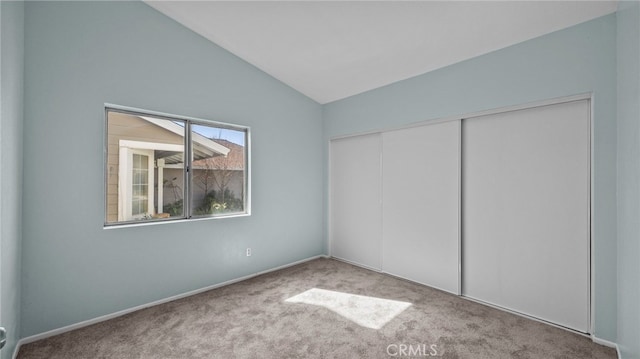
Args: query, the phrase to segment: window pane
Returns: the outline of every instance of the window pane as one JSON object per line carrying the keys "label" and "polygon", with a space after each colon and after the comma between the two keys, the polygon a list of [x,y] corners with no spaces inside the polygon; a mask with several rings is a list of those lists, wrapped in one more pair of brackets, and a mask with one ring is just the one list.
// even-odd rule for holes
{"label": "window pane", "polygon": [[184,145],[185,129],[185,121],[169,120],[152,116],[122,112],[108,109],[107,113],[106,200],[106,223],[110,224],[114,223],[167,218],[185,218],[185,212],[183,208],[185,167]]}
{"label": "window pane", "polygon": [[[105,225],[114,224],[209,216],[220,216],[248,213],[248,129],[238,126],[159,115],[150,115],[140,112],[106,108],[107,129],[105,169],[106,183],[106,198]],[[184,141],[188,136],[189,142]]]}
{"label": "window pane", "polygon": [[191,124],[191,131],[193,166],[192,177],[192,199],[191,208],[193,216],[205,216],[244,213],[246,205],[246,155],[245,151],[247,135],[246,130],[233,129],[201,124]]}

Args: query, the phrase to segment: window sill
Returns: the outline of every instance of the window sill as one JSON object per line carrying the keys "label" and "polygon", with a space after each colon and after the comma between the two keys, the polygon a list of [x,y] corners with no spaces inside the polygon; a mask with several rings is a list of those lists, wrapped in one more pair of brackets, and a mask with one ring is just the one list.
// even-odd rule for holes
{"label": "window sill", "polygon": [[185,223],[202,221],[213,220],[227,219],[232,218],[244,217],[248,217],[252,214],[248,213],[240,213],[236,214],[206,217],[201,217],[186,219],[164,220],[143,222],[137,223],[115,224],[104,224],[103,227],[104,230],[108,230],[126,228],[139,227],[160,225],[164,225],[172,223]]}

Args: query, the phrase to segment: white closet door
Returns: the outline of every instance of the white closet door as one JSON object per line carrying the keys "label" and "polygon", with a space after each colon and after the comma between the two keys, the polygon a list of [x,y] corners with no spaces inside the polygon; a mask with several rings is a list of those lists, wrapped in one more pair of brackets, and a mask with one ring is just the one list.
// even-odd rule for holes
{"label": "white closet door", "polygon": [[332,256],[374,269],[380,270],[381,230],[382,219],[381,206],[381,140],[379,134],[375,134],[334,140],[331,141],[330,153],[330,252]]}
{"label": "white closet door", "polygon": [[382,265],[383,271],[453,293],[459,294],[459,224],[460,120],[387,132],[383,133],[383,256]]}
{"label": "white closet door", "polygon": [[589,204],[589,145],[589,101],[583,100],[463,120],[462,138],[463,156],[463,295],[526,314],[583,332],[589,332],[590,265]]}

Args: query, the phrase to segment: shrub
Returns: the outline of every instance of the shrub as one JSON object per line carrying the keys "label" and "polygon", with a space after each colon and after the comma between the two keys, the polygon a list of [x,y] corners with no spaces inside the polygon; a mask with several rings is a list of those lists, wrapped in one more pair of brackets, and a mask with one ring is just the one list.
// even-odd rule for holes
{"label": "shrub", "polygon": [[216,213],[239,212],[243,210],[243,201],[236,198],[234,192],[226,188],[222,194],[218,191],[213,190],[206,194],[200,206],[195,209],[195,214],[212,214]]}
{"label": "shrub", "polygon": [[165,212],[170,214],[170,216],[182,216],[183,214],[183,200],[181,199],[176,201],[169,204],[164,205],[163,209]]}

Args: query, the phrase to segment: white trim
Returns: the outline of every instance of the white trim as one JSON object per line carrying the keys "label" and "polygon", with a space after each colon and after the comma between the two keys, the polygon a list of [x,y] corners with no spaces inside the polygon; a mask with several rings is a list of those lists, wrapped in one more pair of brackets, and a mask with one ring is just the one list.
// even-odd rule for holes
{"label": "white trim", "polygon": [[251,155],[252,148],[251,137],[251,131],[246,127],[245,136],[245,148],[244,146],[246,152],[245,157],[245,168],[244,177],[245,181],[244,186],[244,208],[247,216],[251,215],[251,195],[252,191],[251,187],[252,181],[252,173],[251,166],[252,162]]}
{"label": "white trim", "polygon": [[104,103],[106,110],[114,110],[121,112],[132,114],[136,116],[143,115],[147,115],[154,116],[171,120],[184,120],[194,122],[194,121],[206,124],[211,124],[232,129],[240,129],[249,131],[251,127],[240,125],[227,123],[218,121],[206,120],[198,118],[155,111],[108,103]]}
{"label": "white trim", "polygon": [[410,282],[427,287],[453,295],[460,297],[460,295],[458,295],[456,291],[451,291],[440,287],[427,284],[402,276],[387,272],[383,270],[382,270],[378,272],[382,274],[383,274],[402,280]]}
{"label": "white trim", "polygon": [[[192,131],[192,138],[194,142],[200,145],[213,151],[213,152],[227,156],[230,151],[230,149],[203,136],[197,133]],[[145,116],[137,116],[142,119],[177,135],[184,137],[185,127],[178,125],[171,121],[167,121],[166,119],[158,119]],[[212,152],[210,155],[214,155]]]}
{"label": "white trim", "polygon": [[180,152],[184,152],[184,145],[180,144],[159,143],[155,142],[134,141],[130,140],[119,140],[119,147],[127,147],[133,149],[158,150]]}
{"label": "white trim", "polygon": [[595,335],[591,335],[591,338],[594,343],[606,346],[612,348],[614,348],[619,351],[618,345],[614,342],[596,337]]}
{"label": "white trim", "polygon": [[619,345],[617,343],[607,340],[599,338],[592,334],[591,337],[592,342],[596,343],[597,344],[612,348],[616,350],[617,358],[620,359],[622,358],[622,354],[621,354]]}
{"label": "white trim", "polygon": [[184,137],[185,127],[177,124],[171,121],[168,121],[164,119],[158,119],[146,116],[141,115],[140,118],[157,126],[165,129],[179,136],[180,137]]}
{"label": "white trim", "polygon": [[326,198],[326,206],[325,210],[326,216],[326,230],[325,237],[327,241],[326,251],[328,256],[332,256],[333,252],[333,245],[332,204],[331,196],[333,187],[331,179],[332,173],[332,149],[331,140],[329,140],[327,144],[327,157],[325,160],[327,165],[327,169],[326,173],[325,178],[327,185],[327,191],[324,195]]}
{"label": "white trim", "polygon": [[[118,194],[118,221],[128,221],[142,217],[142,215],[134,216],[132,212],[132,205],[131,201],[133,197],[132,180],[133,182],[133,154],[146,156],[148,161],[148,175],[147,214],[155,214],[154,204],[155,205],[153,186],[155,182],[154,173],[155,154],[153,150],[146,147],[140,147],[140,148],[124,146],[129,141],[121,140],[119,150],[119,171]],[[143,144],[146,142],[139,142]]]}
{"label": "white trim", "polygon": [[593,127],[594,123],[593,118],[594,113],[593,108],[594,102],[592,93],[591,96],[587,99],[588,103],[588,146],[587,150],[588,156],[587,166],[588,176],[588,207],[587,211],[588,223],[588,236],[589,254],[587,270],[588,270],[588,287],[587,292],[588,314],[588,327],[589,333],[593,334],[595,330],[595,308],[594,304],[595,292],[595,281],[594,272],[595,254],[593,222],[593,200],[595,195],[593,191],[594,187],[595,178],[593,170],[594,148]]}
{"label": "white trim", "polygon": [[458,173],[457,171],[458,189],[458,229],[457,227],[458,235],[457,242],[458,250],[458,278],[457,295],[462,296],[462,284],[463,279],[462,272],[462,261],[463,257],[462,238],[463,225],[462,210],[462,195],[463,197],[462,188],[462,167],[463,163],[462,152],[462,121],[460,119],[458,135],[458,155],[457,159],[458,163],[457,165]]}
{"label": "white trim", "polygon": [[332,259],[352,265],[375,272],[383,274],[382,270],[356,262],[342,258],[331,255],[330,255],[326,257],[328,257]]}
{"label": "white trim", "polygon": [[[312,257],[307,258],[258,272],[220,283],[179,294],[137,306],[76,323],[23,338],[18,341],[16,348],[22,345],[31,343],[40,340],[98,323],[112,319],[140,310],[195,295],[208,291],[236,283],[262,275],[321,258],[329,258],[325,255],[317,255]],[[14,359],[17,354],[17,348],[14,353]]]}
{"label": "white trim", "polygon": [[596,297],[595,288],[595,272],[596,268],[595,263],[595,246],[594,235],[595,231],[594,220],[594,210],[595,188],[594,184],[595,182],[595,136],[595,124],[594,117],[595,113],[594,109],[595,99],[595,95],[593,92],[590,97],[589,118],[589,139],[590,143],[589,154],[589,173],[590,177],[589,186],[589,232],[590,257],[589,259],[590,281],[589,285],[590,293],[589,303],[590,307],[589,320],[590,329],[591,333],[595,332],[595,319],[596,321],[595,310],[596,305],[595,301]]}
{"label": "white trim", "polygon": [[380,180],[378,193],[379,197],[379,218],[381,219],[380,224],[380,233],[379,240],[377,244],[380,249],[379,258],[379,267],[378,271],[382,272],[384,265],[383,237],[385,228],[384,225],[384,205],[383,201],[384,191],[384,183],[383,179],[384,173],[384,144],[385,146],[383,133],[378,134],[379,148],[379,173],[378,175]]}
{"label": "white trim", "polygon": [[542,107],[560,104],[572,102],[592,99],[592,92],[580,94],[537,101],[512,106],[508,106],[500,108],[487,110],[469,114],[463,117],[466,119],[504,113],[517,111],[540,107]]}
{"label": "white trim", "polygon": [[175,219],[169,219],[149,221],[144,221],[124,222],[123,224],[109,225],[103,227],[103,230],[108,230],[124,228],[131,228],[143,226],[150,226],[163,224],[176,223],[185,223],[197,221],[212,220],[216,220],[233,218],[242,217],[248,217],[252,214],[243,212],[239,212],[237,213],[223,214],[214,216],[198,217]]}
{"label": "white trim", "polygon": [[165,159],[156,159],[157,177],[157,199],[156,197],[157,203],[157,209],[158,207],[157,213],[164,213],[163,206],[164,208],[164,169]]}
{"label": "white trim", "polygon": [[23,340],[25,339],[21,339],[16,342],[16,343],[12,357],[12,359],[17,359],[18,354],[21,347],[23,345],[28,343]]}
{"label": "white trim", "polygon": [[125,147],[119,147],[118,178],[118,185],[117,189],[118,201],[118,206],[117,217],[119,222],[124,221],[127,211],[127,203],[126,199],[130,196],[127,192],[128,173],[127,168],[125,164],[129,162],[128,159],[129,150]]}
{"label": "white trim", "polygon": [[[132,220],[136,218],[132,216],[131,209],[131,203],[126,199],[131,197],[131,182],[132,178],[131,157],[132,153],[148,156],[149,160],[149,184],[155,184],[154,174],[155,160],[154,150],[178,152],[184,152],[184,144],[178,144],[125,140],[121,139],[119,142],[119,165],[118,200],[118,221],[123,222]],[[156,203],[153,187],[150,187],[148,206],[148,213],[152,215],[156,213],[155,208]],[[162,196],[162,186],[158,186],[158,213],[162,213],[163,209]],[[162,177],[162,166],[158,166],[158,175]],[[184,168],[184,165],[174,165],[178,168]],[[163,183],[161,177],[158,183]]]}

